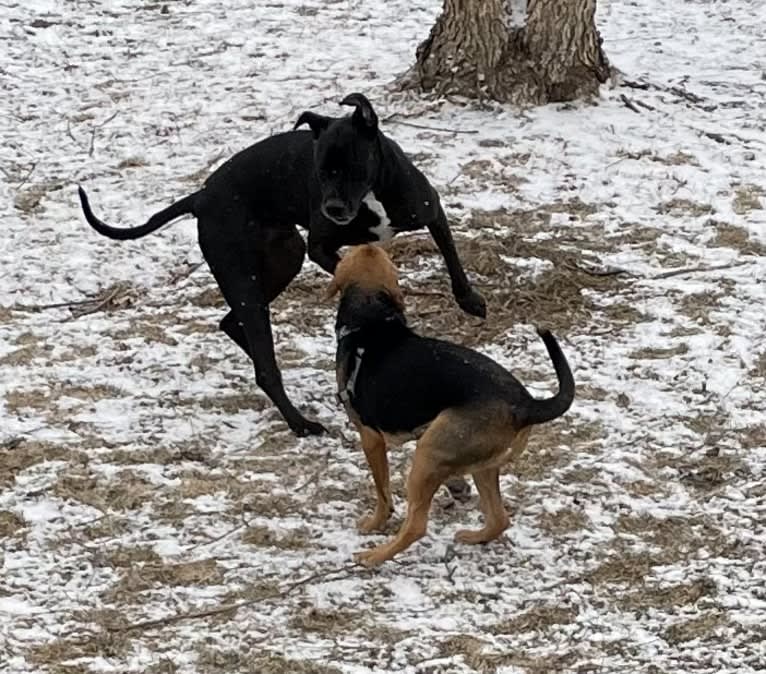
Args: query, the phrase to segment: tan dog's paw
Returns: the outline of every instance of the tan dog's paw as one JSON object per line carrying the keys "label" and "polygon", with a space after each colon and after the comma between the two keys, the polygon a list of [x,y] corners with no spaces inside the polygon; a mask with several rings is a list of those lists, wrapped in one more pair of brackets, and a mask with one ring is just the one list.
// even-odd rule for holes
{"label": "tan dog's paw", "polygon": [[382,554],[379,548],[374,548],[372,549],[363,551],[359,551],[354,554],[354,560],[358,563],[368,568],[372,568],[378,566],[388,559],[384,552]]}
{"label": "tan dog's paw", "polygon": [[493,532],[486,529],[472,530],[464,529],[456,531],[454,538],[455,542],[472,545],[484,543],[488,542],[498,537],[502,533],[502,529],[498,532]]}
{"label": "tan dog's paw", "polygon": [[379,515],[379,513],[375,512],[362,516],[357,523],[357,528],[360,534],[370,534],[383,531],[386,525],[388,517]]}

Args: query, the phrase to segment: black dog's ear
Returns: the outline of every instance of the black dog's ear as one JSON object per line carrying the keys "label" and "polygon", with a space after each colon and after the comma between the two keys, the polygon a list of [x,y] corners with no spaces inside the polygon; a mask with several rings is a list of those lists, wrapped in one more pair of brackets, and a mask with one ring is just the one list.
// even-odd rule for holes
{"label": "black dog's ear", "polygon": [[341,105],[346,105],[356,107],[351,120],[357,125],[367,130],[372,131],[377,130],[378,124],[378,118],[369,101],[362,93],[352,93],[344,98],[341,102]]}
{"label": "black dog's ear", "polygon": [[312,132],[315,139],[327,128],[332,121],[332,119],[309,111],[304,111],[299,117],[294,125],[293,130],[297,129],[304,124],[308,124]]}

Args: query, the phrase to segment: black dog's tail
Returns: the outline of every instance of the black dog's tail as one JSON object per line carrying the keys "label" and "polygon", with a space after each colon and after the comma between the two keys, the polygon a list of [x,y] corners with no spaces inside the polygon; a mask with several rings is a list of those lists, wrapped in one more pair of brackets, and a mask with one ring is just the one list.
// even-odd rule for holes
{"label": "black dog's tail", "polygon": [[128,240],[140,238],[158,229],[172,220],[182,215],[193,212],[196,194],[189,195],[154,215],[143,225],[132,228],[119,228],[111,226],[102,221],[95,216],[91,209],[87,195],[82,187],[78,187],[79,195],[83,212],[88,223],[99,233],[112,239],[121,240]]}
{"label": "black dog's tail", "polygon": [[550,331],[538,329],[538,333],[544,342],[555,369],[558,378],[559,390],[557,394],[550,398],[530,401],[527,408],[522,420],[524,426],[548,422],[564,414],[572,404],[575,392],[575,385],[572,373],[565,357],[561,350],[557,341]]}

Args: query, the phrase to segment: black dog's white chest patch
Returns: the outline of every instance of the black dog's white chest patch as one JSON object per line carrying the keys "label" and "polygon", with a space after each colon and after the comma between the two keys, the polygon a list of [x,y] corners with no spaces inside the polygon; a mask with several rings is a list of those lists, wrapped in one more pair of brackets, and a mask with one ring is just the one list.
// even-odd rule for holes
{"label": "black dog's white chest patch", "polygon": [[376,197],[371,190],[362,200],[368,209],[378,218],[379,224],[368,228],[368,231],[377,237],[377,240],[382,242],[390,240],[395,234],[383,205]]}

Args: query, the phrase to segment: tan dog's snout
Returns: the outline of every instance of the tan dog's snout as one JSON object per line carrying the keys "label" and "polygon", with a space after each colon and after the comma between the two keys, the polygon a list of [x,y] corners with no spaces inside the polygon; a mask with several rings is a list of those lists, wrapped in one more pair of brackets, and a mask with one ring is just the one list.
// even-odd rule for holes
{"label": "tan dog's snout", "polygon": [[353,247],[348,251],[337,265],[334,276],[326,290],[324,299],[328,300],[351,285],[355,285],[368,290],[384,290],[388,292],[400,308],[404,310],[404,299],[398,281],[398,273],[395,266],[386,252],[379,246],[366,244]]}

